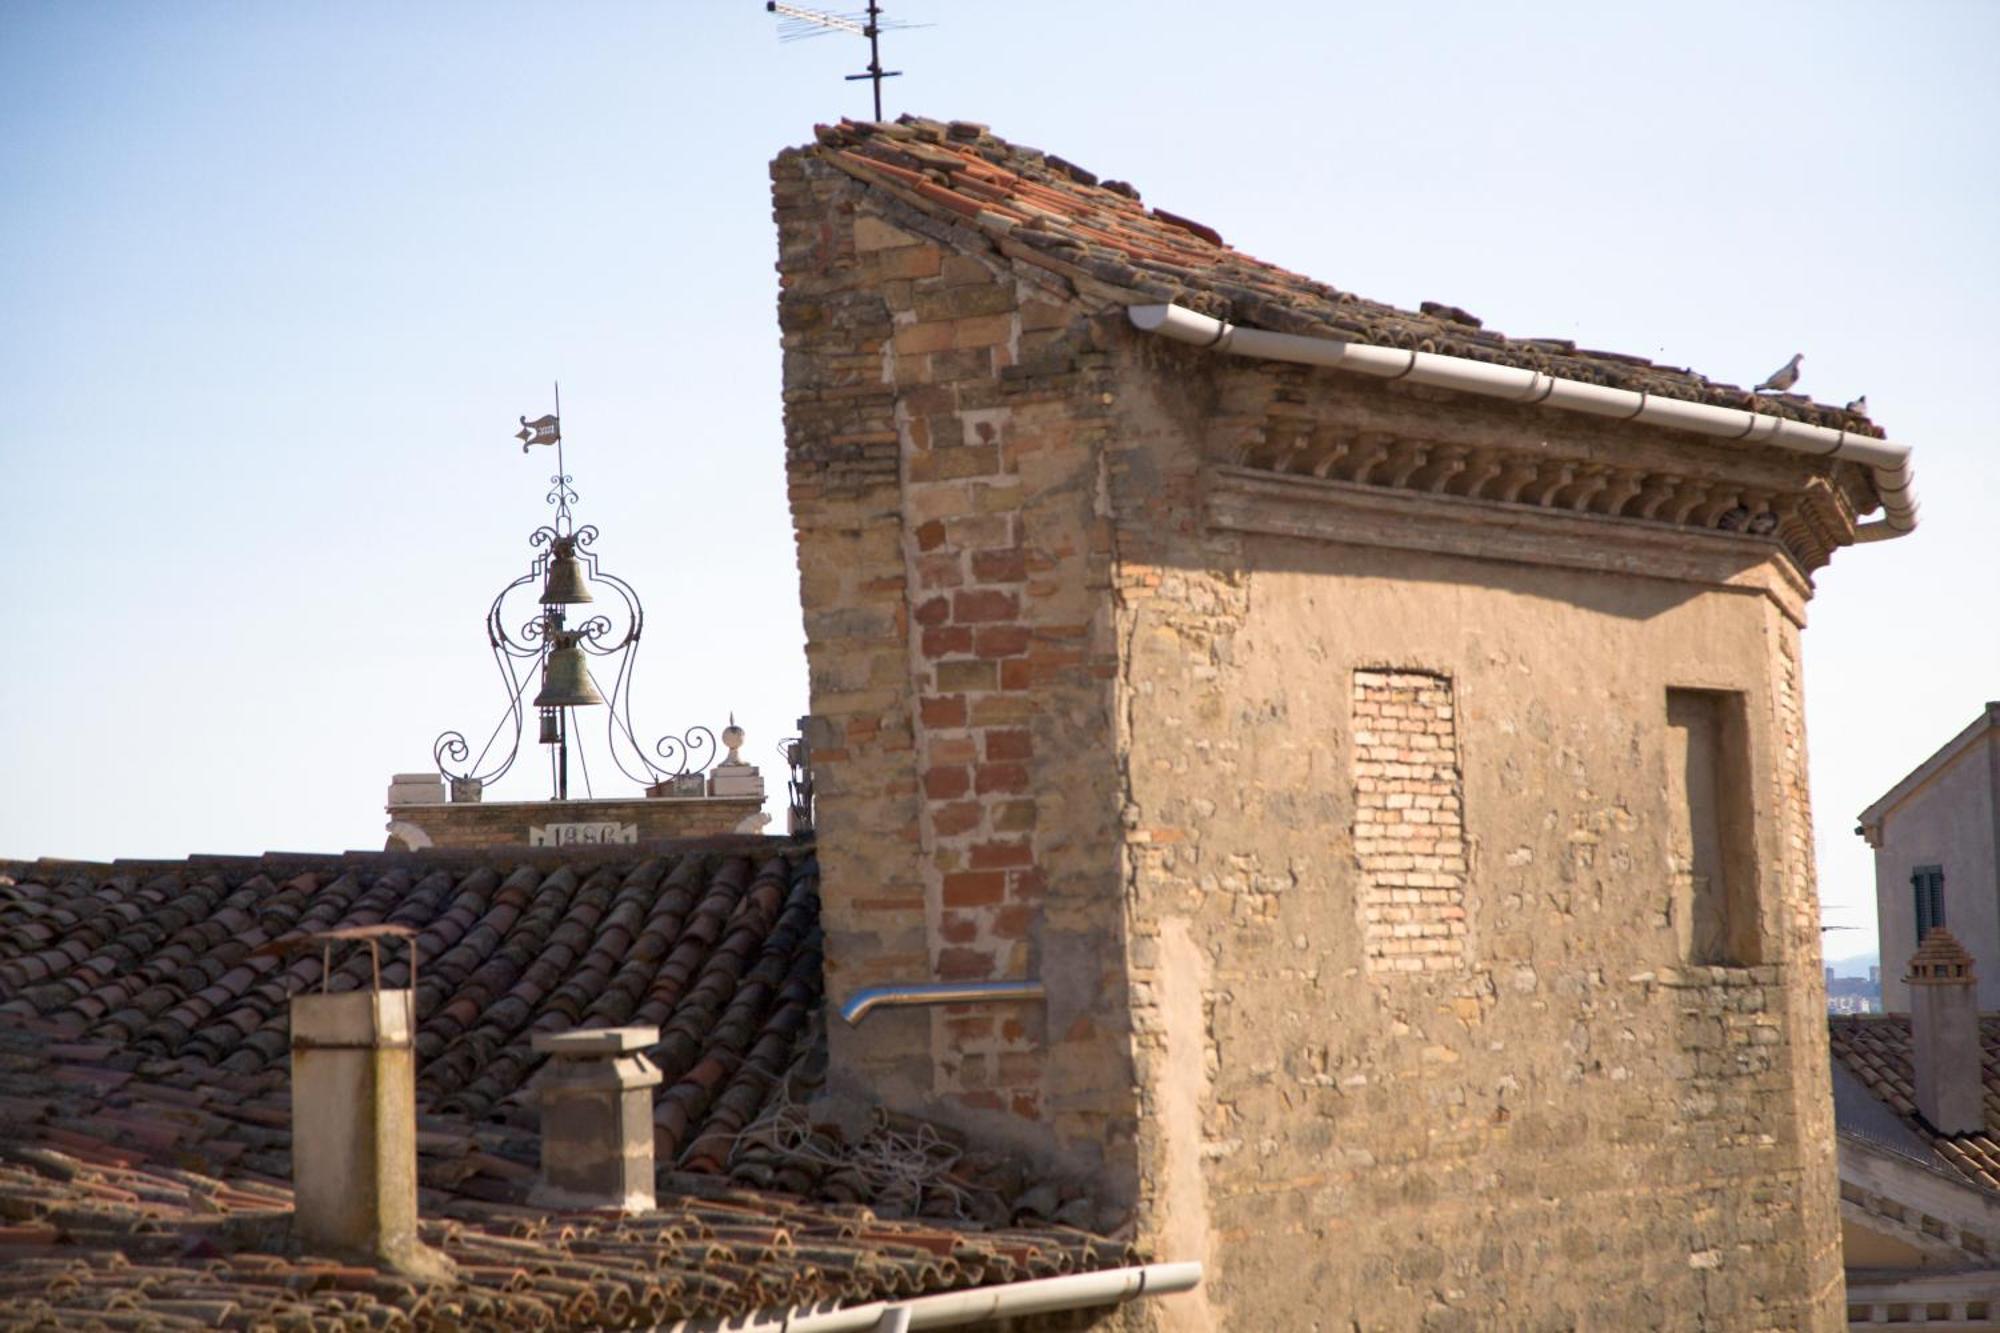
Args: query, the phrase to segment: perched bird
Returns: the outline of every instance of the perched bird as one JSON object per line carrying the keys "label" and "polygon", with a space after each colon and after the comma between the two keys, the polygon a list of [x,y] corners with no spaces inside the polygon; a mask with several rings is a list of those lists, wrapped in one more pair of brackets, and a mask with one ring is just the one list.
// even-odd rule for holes
{"label": "perched bird", "polygon": [[1749,509],[1739,504],[1720,515],[1716,523],[1718,530],[1735,532],[1742,530],[1752,517]]}
{"label": "perched bird", "polygon": [[1781,392],[1788,390],[1797,382],[1803,357],[1802,353],[1796,353],[1786,365],[1773,373],[1762,383],[1757,386],[1755,393],[1770,390]]}
{"label": "perched bird", "polygon": [[1749,532],[1756,535],[1768,535],[1777,529],[1779,522],[1778,515],[1774,512],[1766,510],[1753,516],[1750,521],[1748,527]]}
{"label": "perched bird", "polygon": [[1865,394],[1846,404],[1846,412],[1867,416],[1869,410],[1867,398]]}

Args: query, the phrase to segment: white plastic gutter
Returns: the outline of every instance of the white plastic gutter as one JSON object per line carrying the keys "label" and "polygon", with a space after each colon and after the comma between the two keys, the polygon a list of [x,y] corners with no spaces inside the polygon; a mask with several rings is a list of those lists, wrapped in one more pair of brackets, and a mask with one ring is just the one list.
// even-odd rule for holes
{"label": "white plastic gutter", "polygon": [[825,1311],[786,1310],[754,1315],[742,1321],[693,1320],[655,1327],[654,1333],[848,1333],[896,1332],[953,1327],[993,1320],[1120,1303],[1129,1300],[1189,1291],[1198,1286],[1204,1273],[1200,1262],[1152,1264],[984,1287],[896,1301],[877,1301]]}
{"label": "white plastic gutter", "polygon": [[1870,468],[1885,517],[1856,526],[1857,542],[1893,538],[1915,530],[1918,515],[1910,448],[1881,439],[1762,414],[1591,384],[1467,358],[1241,327],[1170,303],[1128,306],[1127,316],[1136,328],[1183,343],[1249,357],[1327,367],[1498,398],[1677,429],[1858,463]]}

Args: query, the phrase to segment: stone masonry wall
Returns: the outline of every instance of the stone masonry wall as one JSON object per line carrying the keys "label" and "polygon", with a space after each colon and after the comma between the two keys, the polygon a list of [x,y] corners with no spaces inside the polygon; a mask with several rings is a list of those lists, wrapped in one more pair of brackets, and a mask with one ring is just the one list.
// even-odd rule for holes
{"label": "stone masonry wall", "polygon": [[[1128,1305],[1109,1322],[1162,1329],[1584,1327],[1837,1328],[1840,1283],[1796,647],[1805,583],[1772,544],[1728,534],[1389,495],[1388,488],[1300,479],[1268,504],[1219,471],[1292,438],[1345,440],[1419,481],[1426,452],[1397,451],[1411,432],[1451,452],[1490,445],[1661,466],[1727,487],[1733,467],[1781,489],[1785,464],[1642,430],[1181,349],[1135,334],[1121,312],[1127,298],[795,153],[774,163],[786,360],[787,459],[808,635],[829,989],[940,979],[1038,978],[1048,1003],[889,1011],[830,1032],[836,1084],[1062,1161],[1092,1179],[1100,1227],[1131,1219],[1153,1257],[1206,1262],[1200,1294]],[[1748,701],[1762,967],[1682,967],[1672,924],[1664,733],[1667,689],[1735,690]],[[1413,705],[1422,731],[1361,726]]]}
{"label": "stone masonry wall", "polygon": [[1450,678],[1438,674],[1368,669],[1353,674],[1354,847],[1362,881],[1361,915],[1366,965],[1372,973],[1443,971],[1461,964],[1467,943],[1463,888],[1466,869],[1459,766]]}
{"label": "stone masonry wall", "polygon": [[760,829],[743,827],[760,815],[764,803],[761,798],[701,798],[527,802],[495,801],[389,806],[390,839],[411,847],[410,828],[419,832],[429,847],[458,848],[530,844],[532,830],[546,825],[610,823],[633,826],[637,841],[702,837],[740,832],[755,833]]}
{"label": "stone masonry wall", "polygon": [[[1102,438],[1108,413],[1093,385],[1104,361],[1094,330],[1046,273],[1013,264],[972,233],[877,197],[809,157],[788,154],[773,165],[780,231],[789,472],[808,636],[828,975],[835,1001],[863,984],[1041,979],[1049,1001],[880,1011],[859,1027],[832,1024],[835,1077],[891,1104],[962,1123],[1092,1173],[1132,1147],[1120,904],[1103,890],[1115,882],[1118,801],[1104,777],[1116,656],[1109,609],[1109,524],[1100,509]],[[1132,1193],[1129,1172],[1097,1175],[1095,1193],[1112,1221]]]}
{"label": "stone masonry wall", "polygon": [[[1449,399],[1134,341],[1116,391],[1127,415],[1111,465],[1119,572],[1134,1016],[1142,1095],[1140,1162],[1145,1238],[1163,1256],[1207,1261],[1202,1301],[1149,1315],[1168,1328],[1293,1327],[1310,1311],[1343,1328],[1608,1327],[1839,1328],[1841,1315],[1823,1009],[1796,677],[1798,605],[1750,546],[1702,583],[1641,576],[1612,522],[1576,565],[1487,558],[1524,520],[1467,506],[1464,522],[1417,509],[1344,540],[1310,538],[1293,510],[1270,516],[1271,536],[1183,521],[1203,509],[1208,467],[1280,428],[1436,431]],[[1664,734],[1667,689],[1742,690],[1749,702],[1764,967],[1682,967],[1672,923]],[[1462,801],[1461,852],[1420,873],[1417,804],[1389,808],[1390,763],[1440,803]],[[1495,440],[1521,448],[1503,411],[1484,424]],[[1397,927],[1436,953],[1392,954]],[[1453,755],[1412,762],[1419,733]],[[1384,733],[1389,709],[1423,725],[1421,731]],[[1522,434],[1565,427],[1530,417]]]}

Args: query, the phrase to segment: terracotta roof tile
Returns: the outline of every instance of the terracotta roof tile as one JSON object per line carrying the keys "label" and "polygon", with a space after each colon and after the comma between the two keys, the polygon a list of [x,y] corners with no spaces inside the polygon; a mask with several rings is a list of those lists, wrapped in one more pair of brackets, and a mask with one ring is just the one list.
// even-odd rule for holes
{"label": "terracotta roof tile", "polygon": [[[378,854],[99,865],[50,862],[0,865],[0,1326],[81,1327],[447,1326],[624,1327],[808,1301],[877,1299],[1128,1263],[1128,1247],[1054,1223],[1089,1202],[1043,1185],[1024,1194],[1019,1164],[978,1154],[932,1128],[879,1118],[865,1134],[925,1156],[934,1168],[919,1189],[875,1179],[799,1109],[825,1068],[816,867],[808,847],[743,838],[634,851]],[[371,975],[365,946],[337,947],[325,978],[319,951],[273,955],[259,949],[289,936],[382,922],[414,929],[418,950],[420,1207],[425,1238],[460,1263],[458,1284],[442,1288],[298,1254],[289,1245],[289,996],[306,988],[359,989]],[[522,1091],[537,1066],[532,1032],[624,1023],[658,1024],[660,1211],[640,1218],[548,1213],[524,1205],[538,1159],[537,1116]],[[407,954],[396,943],[383,947],[384,982],[407,983]]]}
{"label": "terracotta roof tile", "polygon": [[[1915,1098],[1909,1017],[1897,1015],[1832,1016],[1830,1030],[1833,1057],[1847,1067],[1871,1094],[1893,1110],[1949,1163],[1978,1185],[2000,1193],[2000,1015],[1984,1015],[1979,1019],[1986,1128],[1982,1133],[1956,1136],[1939,1135],[1918,1115]],[[1941,953],[1961,952],[1954,940]]]}
{"label": "terracotta roof tile", "polygon": [[1636,356],[1580,349],[1566,339],[1508,338],[1457,307],[1429,301],[1415,312],[1368,300],[1235,250],[1209,224],[1143,204],[1138,191],[1122,181],[1105,181],[1053,154],[1010,143],[986,131],[906,116],[894,123],[853,122],[817,128],[817,146],[804,150],[920,211],[976,228],[1006,253],[1071,277],[1084,276],[1125,291],[1132,301],[1173,301],[1212,316],[1279,332],[1338,337],[1533,369],[1562,377],[1880,435],[1867,419],[1798,395],[1760,394]]}

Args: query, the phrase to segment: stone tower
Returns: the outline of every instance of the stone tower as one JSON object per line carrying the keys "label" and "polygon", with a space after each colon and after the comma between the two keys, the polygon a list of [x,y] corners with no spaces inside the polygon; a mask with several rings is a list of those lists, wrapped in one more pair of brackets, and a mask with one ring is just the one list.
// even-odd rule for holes
{"label": "stone tower", "polygon": [[[1108,1218],[1127,1215],[1156,1257],[1207,1261],[1203,1290],[1142,1316],[1179,1328],[1588,1326],[1840,1327],[1839,1235],[1798,663],[1809,576],[1880,502],[1907,520],[1892,470],[1652,421],[1741,423],[1746,438],[1881,443],[1862,419],[1556,343],[1507,341],[1455,308],[1391,311],[1239,255],[1203,224],[1144,207],[1135,191],[967,124],[842,125],[775,161],[789,472],[808,635],[829,992],[996,980],[1039,982],[1046,997],[882,1010],[831,1032],[835,1079],[1091,1176]],[[1451,387],[1487,373],[1549,387],[1516,403]],[[1377,354],[1412,369],[1393,382],[1340,368]]]}

